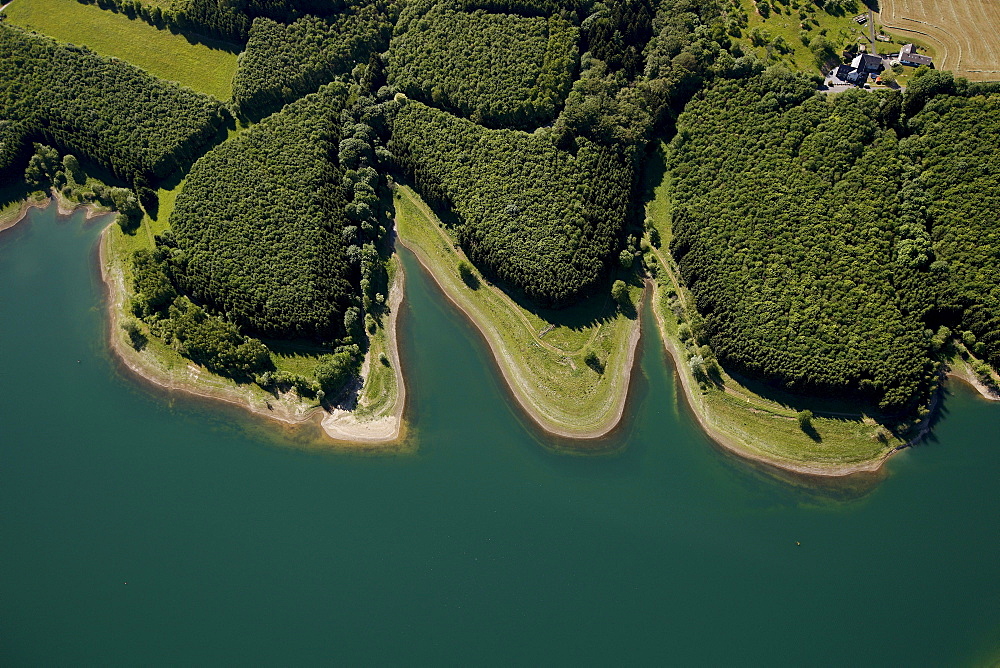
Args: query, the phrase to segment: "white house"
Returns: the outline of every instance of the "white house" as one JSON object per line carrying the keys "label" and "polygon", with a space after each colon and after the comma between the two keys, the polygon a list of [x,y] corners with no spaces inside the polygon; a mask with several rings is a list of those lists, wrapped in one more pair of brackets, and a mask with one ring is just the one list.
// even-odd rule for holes
{"label": "white house", "polygon": [[906,44],[901,50],[898,58],[899,62],[905,65],[915,66],[925,65],[930,66],[932,63],[932,57],[916,53],[916,47],[912,44]]}

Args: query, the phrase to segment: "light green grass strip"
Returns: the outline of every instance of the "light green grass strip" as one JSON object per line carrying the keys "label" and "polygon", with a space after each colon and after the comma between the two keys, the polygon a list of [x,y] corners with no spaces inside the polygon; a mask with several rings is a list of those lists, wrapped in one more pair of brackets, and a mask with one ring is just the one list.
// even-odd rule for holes
{"label": "light green grass strip", "polygon": [[119,58],[139,67],[154,75],[226,101],[230,99],[232,92],[232,79],[238,63],[234,45],[206,40],[202,43],[191,43],[185,36],[158,29],[140,20],[130,20],[124,15],[102,10],[94,5],[83,5],[74,0],[15,0],[4,12],[9,22],[49,36],[59,41],[88,47],[100,54]]}
{"label": "light green grass strip", "polygon": [[[622,414],[639,326],[637,319],[627,317],[614,308],[609,297],[594,297],[584,304],[565,311],[531,311],[519,306],[501,290],[479,278],[480,286],[474,290],[463,282],[457,269],[459,261],[464,258],[429,207],[408,187],[400,185],[395,190],[396,229],[402,243],[414,252],[448,297],[468,315],[485,337],[512,391],[525,410],[546,430],[567,437],[583,438],[604,435],[617,424]],[[587,349],[592,349],[604,364],[604,373],[599,373],[585,364],[584,358]],[[642,290],[635,286],[631,293],[634,303],[641,298]]]}

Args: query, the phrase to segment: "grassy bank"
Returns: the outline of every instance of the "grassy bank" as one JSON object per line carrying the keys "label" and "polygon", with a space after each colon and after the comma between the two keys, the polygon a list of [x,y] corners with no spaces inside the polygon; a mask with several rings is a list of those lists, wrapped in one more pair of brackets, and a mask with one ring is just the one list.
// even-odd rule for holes
{"label": "grassy bank", "polygon": [[232,95],[232,79],[236,69],[238,46],[210,40],[191,41],[184,36],[155,28],[140,20],[131,20],[125,15],[102,10],[95,5],[84,5],[74,0],[17,0],[3,11],[8,21],[65,42],[89,47],[99,54],[116,57],[135,65],[158,77],[175,82],[227,102]]}
{"label": "grassy bank", "polygon": [[[633,308],[626,316],[608,296],[593,297],[585,303],[561,311],[546,310],[519,303],[473,269],[473,277],[467,284],[459,273],[459,262],[466,259],[432,210],[407,186],[397,185],[394,200],[396,228],[400,241],[416,255],[448,298],[470,318],[484,336],[514,396],[531,417],[547,431],[570,438],[593,438],[606,434],[617,425],[623,412],[640,325]],[[642,289],[638,284],[630,289],[633,303],[641,299]],[[587,352],[596,356],[588,365]]]}
{"label": "grassy bank", "polygon": [[[673,358],[688,404],[705,431],[721,445],[741,456],[794,472],[816,475],[834,476],[878,469],[889,454],[907,443],[875,419],[831,402],[809,401],[765,389],[737,379],[720,367],[710,378],[696,376],[695,356],[704,353],[684,329],[695,315],[693,296],[682,284],[668,249],[671,234],[669,177],[655,167],[649,172],[647,221],[655,227],[664,241],[660,249],[650,248],[645,260],[656,275],[653,308],[664,343]],[[800,427],[797,413],[806,407],[814,414],[808,429]],[[655,159],[662,165],[662,152]]]}

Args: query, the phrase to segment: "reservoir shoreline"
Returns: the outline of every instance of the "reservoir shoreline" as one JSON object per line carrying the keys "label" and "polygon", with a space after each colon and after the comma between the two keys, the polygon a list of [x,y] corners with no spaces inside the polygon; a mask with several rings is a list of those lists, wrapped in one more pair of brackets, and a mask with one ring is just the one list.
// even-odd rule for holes
{"label": "reservoir shoreline", "polygon": [[[289,426],[317,425],[330,442],[361,449],[400,443],[405,437],[406,392],[398,341],[398,316],[404,297],[404,270],[396,252],[398,268],[389,293],[389,315],[386,320],[387,351],[397,384],[397,397],[392,410],[371,420],[359,419],[349,410],[304,406],[293,393],[266,400],[255,395],[252,388],[211,386],[202,377],[212,375],[190,363],[187,378],[168,373],[145,355],[131,347],[124,339],[120,325],[127,292],[124,276],[108,248],[112,221],[101,230],[97,259],[107,300],[108,344],[121,364],[143,380],[168,392],[179,391],[198,398],[219,401],[245,409],[255,415]],[[691,376],[683,370],[683,355],[672,338],[655,303],[657,288],[654,281],[646,279],[641,304],[649,304],[665,349],[670,357],[685,402],[704,433],[723,449],[755,464],[799,476],[828,479],[879,473],[891,455],[927,437],[928,429],[926,424],[914,438],[878,457],[849,464],[827,464],[796,461],[768,455],[745,445],[737,438],[712,423]],[[513,381],[501,358],[503,354],[491,340],[475,317],[450,295],[418,249],[397,237],[397,242],[409,251],[448,301],[471,323],[489,350],[495,367],[500,371],[507,392],[530,422],[547,436],[570,441],[572,445],[555,445],[558,450],[587,451],[586,442],[607,438],[622,425],[632,388],[641,335],[642,307],[637,309],[636,326],[630,331],[625,372],[625,392],[619,393],[611,420],[600,427],[583,432],[565,430],[548,423]],[[84,207],[87,220],[110,214],[86,205],[74,205],[54,196],[41,200],[23,202],[14,220],[4,224],[2,230],[9,229],[27,218],[32,208],[42,209],[55,204],[60,216],[67,216]],[[969,384],[985,399],[1000,401],[964,367],[949,369],[947,376]],[[372,362],[370,353],[365,360],[364,372]]]}
{"label": "reservoir shoreline", "polygon": [[267,393],[236,387],[211,387],[198,380],[203,375],[213,375],[189,363],[189,379],[179,379],[167,374],[151,360],[125,342],[120,325],[120,318],[126,293],[124,278],[119,268],[109,261],[107,246],[109,225],[102,232],[99,244],[99,260],[102,278],[107,290],[109,325],[109,343],[118,358],[134,373],[149,382],[169,391],[181,391],[197,397],[222,401],[243,408],[256,415],[288,425],[317,425],[328,440],[343,446],[365,448],[376,445],[392,446],[401,442],[405,435],[403,415],[405,404],[405,390],[396,340],[398,307],[402,300],[402,274],[400,270],[390,290],[390,311],[385,332],[390,339],[389,348],[398,388],[396,401],[388,414],[369,421],[357,419],[351,412],[334,408],[329,412],[321,407],[305,407],[295,394],[290,392],[273,399],[255,396]]}
{"label": "reservoir shoreline", "polygon": [[[391,411],[372,420],[358,420],[351,411],[304,406],[294,393],[287,393],[276,398],[262,390],[255,393],[251,386],[246,388],[208,385],[203,378],[214,378],[213,374],[192,363],[188,363],[188,378],[180,378],[168,373],[148,355],[134,349],[126,342],[120,324],[127,293],[124,274],[109,248],[109,234],[114,224],[113,219],[101,231],[98,242],[97,261],[104,289],[108,327],[106,331],[109,346],[118,362],[141,380],[168,392],[178,391],[197,398],[221,402],[244,409],[255,415],[289,426],[315,425],[329,442],[342,446],[363,449],[379,446],[391,447],[402,443],[406,434],[404,416],[406,393],[397,341],[398,313],[403,297],[404,278],[401,265],[390,288],[388,317],[385,324],[389,355],[396,379],[397,395]],[[54,195],[41,200],[26,200],[12,219],[0,224],[0,232],[12,228],[26,219],[33,208],[44,209],[55,203],[59,217],[71,216],[77,209],[85,209],[86,221],[112,214],[89,205],[72,203]],[[368,354],[364,368],[371,363]]]}

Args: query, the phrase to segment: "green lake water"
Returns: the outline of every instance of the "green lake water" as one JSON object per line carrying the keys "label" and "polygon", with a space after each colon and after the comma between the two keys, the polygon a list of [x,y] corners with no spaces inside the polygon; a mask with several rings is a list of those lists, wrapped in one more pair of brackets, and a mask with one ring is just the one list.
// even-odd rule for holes
{"label": "green lake water", "polygon": [[107,349],[103,288],[97,271],[96,245],[102,223],[57,217],[53,207],[0,235],[0,618],[0,665],[283,664],[568,664],[655,663],[977,665],[1000,657],[1000,407],[953,386],[932,441],[892,458],[885,479],[865,490],[814,489],[779,481],[721,452],[700,432],[679,398],[669,362],[647,317],[640,361],[625,424],[599,456],[570,456],[534,430],[512,404],[482,341],[406,254],[407,298],[401,322],[414,452],[377,457],[297,446],[297,438],[236,411],[151,389],[120,369]]}

